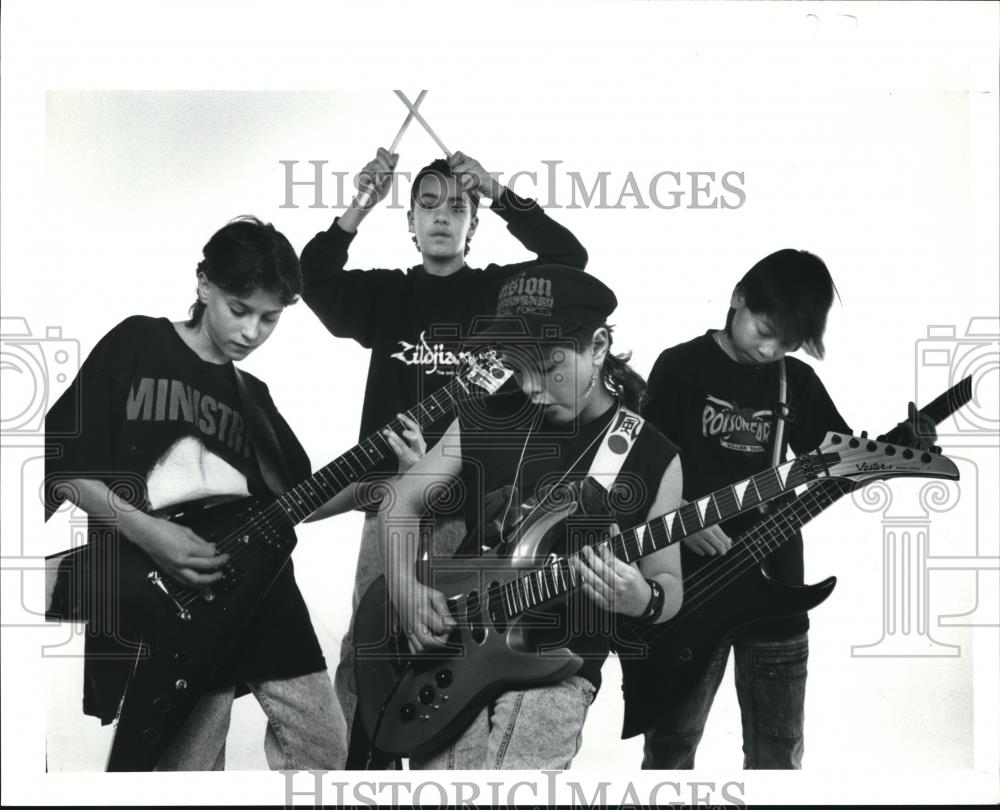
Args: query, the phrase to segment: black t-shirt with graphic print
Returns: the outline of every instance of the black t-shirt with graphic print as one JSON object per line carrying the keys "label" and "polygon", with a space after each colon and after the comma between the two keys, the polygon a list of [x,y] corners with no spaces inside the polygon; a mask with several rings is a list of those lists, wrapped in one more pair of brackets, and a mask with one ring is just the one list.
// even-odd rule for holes
{"label": "black t-shirt with graphic print", "polygon": [[[690,501],[772,466],[774,417],[779,395],[779,364],[746,365],[732,360],[709,333],[662,351],[651,371],[644,416],[680,447],[684,463],[684,497]],[[781,459],[785,460],[788,446],[797,454],[813,451],[829,431],[850,431],[812,367],[795,358],[786,357],[787,403],[791,409],[791,421],[786,423]],[[775,579],[790,584],[803,583],[803,550],[801,534],[797,534],[764,560],[764,569]],[[809,618],[804,614],[790,618],[757,623],[744,633],[760,638],[778,638],[806,631]],[[756,509],[721,525],[733,539],[761,519]],[[682,545],[682,562],[685,578],[718,558],[698,555]]]}
{"label": "black t-shirt with graphic print", "polygon": [[[459,409],[462,463],[462,486],[468,535],[458,554],[476,556],[499,545],[498,526],[511,526],[539,503],[563,502],[554,487],[562,483],[574,485],[579,506],[572,516],[545,533],[540,555],[573,553],[605,532],[612,521],[623,531],[645,522],[666,469],[677,449],[647,422],[638,435],[610,491],[584,480],[612,419],[632,419],[614,407],[586,424],[549,425],[519,390],[464,404]],[[616,618],[596,608],[579,590],[569,598],[543,610],[527,611],[521,621],[528,643],[543,650],[567,647],[585,660],[578,674],[600,688],[602,667],[616,623]],[[632,431],[635,424],[617,422],[614,429]]]}
{"label": "black t-shirt with graphic print", "polygon": [[[489,264],[484,270],[464,266],[448,277],[430,275],[420,264],[407,269],[346,270],[349,248],[356,234],[348,234],[335,223],[312,239],[302,251],[303,299],[334,336],[353,339],[371,351],[359,435],[362,440],[445,385],[454,375],[461,358],[461,346],[476,318],[495,314],[500,286],[515,272],[543,262],[585,268],[588,253],[568,229],[552,220],[535,201],[519,197],[506,188],[490,206],[505,221],[511,234],[538,259],[507,265]],[[449,416],[423,430],[429,448],[433,446],[451,421]],[[381,472],[395,472],[397,464],[394,454],[375,468]]]}
{"label": "black t-shirt with graphic print", "polygon": [[[136,506],[150,511],[216,496],[268,495],[255,456],[232,365],[205,362],[184,342],[169,319],[132,316],[105,335],[85,360],[75,380],[46,416],[46,518],[61,504],[58,482],[74,478],[99,479]],[[289,560],[215,681],[219,686],[307,674],[325,669],[325,663]],[[111,722],[128,674],[128,660],[106,660],[108,654],[127,655],[128,651],[108,636],[87,634],[86,650],[84,711]],[[246,387],[272,425],[292,484],[310,474],[310,464],[305,451],[275,406],[264,383],[242,371]]]}

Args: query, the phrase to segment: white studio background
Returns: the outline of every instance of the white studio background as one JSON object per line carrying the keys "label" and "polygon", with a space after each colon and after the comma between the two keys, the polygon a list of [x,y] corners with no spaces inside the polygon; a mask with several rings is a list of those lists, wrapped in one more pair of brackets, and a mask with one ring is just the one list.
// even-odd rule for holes
{"label": "white studio background", "polygon": [[[312,178],[311,161],[324,161],[324,204],[337,205],[336,171],[353,175],[397,130],[406,112],[390,90],[430,89],[421,111],[449,148],[472,155],[505,179],[522,170],[514,190],[537,198],[588,247],[591,271],[618,293],[616,347],[633,350],[633,366],[646,375],[660,350],[723,323],[733,284],[757,259],[781,247],[806,248],[827,261],[841,294],[830,318],[821,376],[854,431],[880,432],[947,386],[957,366],[931,367],[922,359],[930,328],[953,358],[985,349],[986,360],[962,369],[979,374],[976,427],[944,424],[941,444],[962,463],[963,481],[945,492],[946,508],[926,509],[925,481],[893,481],[888,488],[900,512],[842,502],[806,530],[806,581],[837,575],[840,585],[812,615],[805,771],[754,800],[866,801],[866,789],[892,785],[894,801],[997,797],[997,558],[998,303],[996,6],[930,4],[606,5],[518,7],[518,14],[473,14],[463,6],[377,7],[370,16],[305,6],[180,6],[141,21],[129,5],[13,2],[4,6],[2,315],[25,320],[36,339],[54,326],[85,355],[111,326],[134,312],[180,319],[193,299],[195,265],[207,238],[230,217],[249,212],[277,225],[299,250],[340,211],[313,207],[313,190],[298,185],[287,208],[284,161],[296,161],[295,180]],[[71,514],[41,524],[39,442],[26,433],[4,439],[4,800],[55,801],[84,784],[100,804],[127,782],[79,774],[101,769],[110,732],[79,713],[82,639],[39,621],[40,596],[30,562],[71,544]],[[355,444],[368,358],[363,348],[329,335],[302,303],[287,310],[275,335],[244,366],[265,381],[317,468]],[[296,572],[331,667],[347,622],[361,519],[353,514],[300,528]],[[891,563],[883,561],[883,534],[902,514],[929,533],[929,557],[948,560],[920,575],[927,615],[865,657],[858,648],[884,640]],[[639,741],[620,741],[619,665],[610,660],[573,769],[637,769]],[[400,206],[370,214],[352,247],[350,267],[406,267],[417,260]],[[698,756],[699,767],[742,779],[738,708],[727,676]],[[248,697],[237,703],[227,761],[232,769],[263,769],[263,715]],[[497,217],[483,208],[469,261],[474,266],[526,257]],[[416,122],[400,144],[400,170],[413,174],[439,152]],[[738,204],[718,183],[726,172],[738,172],[745,200],[737,208],[692,208],[719,196]],[[26,381],[4,367],[5,409],[21,407]],[[590,189],[604,172],[607,194],[584,205],[571,171]],[[693,172],[715,173],[708,199],[691,192]],[[682,185],[661,181],[658,205],[648,191],[653,176],[677,171]],[[227,782],[227,800],[262,798]],[[48,403],[66,385],[49,378]],[[678,207],[669,209],[671,188],[683,190]]]}

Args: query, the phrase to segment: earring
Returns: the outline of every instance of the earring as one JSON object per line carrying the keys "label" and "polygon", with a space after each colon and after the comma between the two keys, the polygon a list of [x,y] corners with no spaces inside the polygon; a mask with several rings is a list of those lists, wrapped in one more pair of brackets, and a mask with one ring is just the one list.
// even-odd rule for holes
{"label": "earring", "polygon": [[585,399],[589,398],[595,388],[596,387],[600,372],[599,366],[595,364],[593,367],[592,375],[587,388],[584,392],[583,396]]}

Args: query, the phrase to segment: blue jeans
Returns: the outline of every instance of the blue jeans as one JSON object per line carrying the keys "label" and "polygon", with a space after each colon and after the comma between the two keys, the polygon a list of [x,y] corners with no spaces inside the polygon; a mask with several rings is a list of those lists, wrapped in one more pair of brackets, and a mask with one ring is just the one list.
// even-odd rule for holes
{"label": "blue jeans", "polygon": [[[268,718],[264,741],[265,756],[271,770],[326,770],[343,769],[346,756],[346,739],[344,718],[326,670],[293,678],[256,682],[248,684]],[[235,686],[205,692],[155,768],[161,771],[195,771],[224,770],[226,737],[229,729]]]}
{"label": "blue jeans", "polygon": [[496,701],[481,710],[471,725],[450,745],[430,756],[410,758],[410,769],[446,770],[500,770],[560,770],[567,769],[581,746],[584,721],[596,690],[590,682],[578,676],[572,677],[553,685],[503,693]]}
{"label": "blue jeans", "polygon": [[725,672],[730,646],[735,650],[735,679],[742,720],[744,769],[800,769],[803,753],[804,703],[808,653],[808,639],[805,633],[785,639],[769,641],[753,640],[722,644],[716,652],[704,677],[683,701],[661,712],[655,727],[646,733],[642,768],[647,769],[690,769],[694,767],[695,755],[714,698]]}

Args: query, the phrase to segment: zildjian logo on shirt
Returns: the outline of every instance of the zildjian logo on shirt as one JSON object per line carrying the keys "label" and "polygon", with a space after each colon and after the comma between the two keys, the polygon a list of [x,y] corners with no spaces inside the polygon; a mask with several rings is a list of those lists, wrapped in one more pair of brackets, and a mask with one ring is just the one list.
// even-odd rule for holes
{"label": "zildjian logo on shirt", "polygon": [[[406,341],[400,340],[401,351],[389,355],[407,365],[413,365],[430,366],[425,370],[425,374],[432,374],[436,373],[453,374],[456,367],[472,354],[468,352],[460,352],[456,353],[449,350],[441,343],[437,343],[432,346],[426,342],[425,331],[421,331],[418,344],[412,344]],[[439,370],[439,366],[451,367]]]}
{"label": "zildjian logo on shirt", "polygon": [[746,453],[763,453],[769,441],[772,427],[773,411],[769,409],[755,411],[749,408],[740,408],[737,404],[706,395],[707,402],[702,413],[702,429],[704,438],[719,436],[719,442],[724,447]]}

